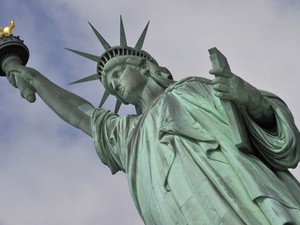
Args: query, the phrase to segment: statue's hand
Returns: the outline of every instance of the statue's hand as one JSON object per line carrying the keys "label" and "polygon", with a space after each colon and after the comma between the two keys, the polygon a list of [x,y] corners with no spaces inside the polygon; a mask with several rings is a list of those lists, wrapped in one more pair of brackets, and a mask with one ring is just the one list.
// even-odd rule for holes
{"label": "statue's hand", "polygon": [[213,86],[214,91],[215,89],[215,95],[221,99],[235,102],[237,104],[247,106],[257,106],[261,105],[262,98],[263,98],[258,90],[247,82],[230,71],[222,68],[214,69],[208,71],[216,77],[212,80]]}
{"label": "statue's hand", "polygon": [[216,69],[213,69],[208,72],[215,75],[215,79],[212,80],[213,88],[215,91],[215,95],[221,99],[231,101],[236,103],[236,104],[244,106],[250,116],[259,124],[264,127],[273,129],[275,125],[275,118],[274,113],[270,104],[261,94],[258,89],[257,89],[247,82],[227,69],[220,68]]}
{"label": "statue's hand", "polygon": [[30,71],[31,69],[21,65],[14,65],[13,67],[9,68],[8,69],[6,72],[7,77],[9,81],[12,85],[20,90],[20,93],[23,98],[32,103],[35,102],[36,98],[35,93],[36,92],[32,85],[28,82],[30,82]]}

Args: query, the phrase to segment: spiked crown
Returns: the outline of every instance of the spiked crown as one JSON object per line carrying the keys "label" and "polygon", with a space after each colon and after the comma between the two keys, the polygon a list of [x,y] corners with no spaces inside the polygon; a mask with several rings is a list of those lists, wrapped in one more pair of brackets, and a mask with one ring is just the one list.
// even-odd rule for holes
{"label": "spiked crown", "polygon": [[[111,47],[111,46],[94,27],[90,22],[89,24],[93,31],[104,48],[105,52],[100,56],[98,56],[83,52],[72,49],[66,48],[68,50],[93,61],[97,62],[97,73],[83,78],[79,80],[72,82],[71,84],[87,82],[87,81],[98,80],[102,81],[103,70],[106,63],[113,58],[121,56],[135,56],[143,58],[150,60],[153,64],[158,64],[154,58],[147,52],[142,50],[142,48],[145,38],[149,24],[149,21],[147,24],[137,42],[134,48],[127,45],[126,37],[122,18],[120,15],[120,45]],[[103,96],[99,107],[101,107],[104,103],[110,94],[106,89]],[[115,108],[115,112],[117,113],[122,103],[118,99]]]}

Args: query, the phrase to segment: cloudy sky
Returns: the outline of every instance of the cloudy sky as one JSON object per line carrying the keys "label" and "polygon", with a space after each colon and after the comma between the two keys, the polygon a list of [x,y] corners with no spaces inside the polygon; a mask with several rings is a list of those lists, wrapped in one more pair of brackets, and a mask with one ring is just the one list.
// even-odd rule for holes
{"label": "cloudy sky", "polygon": [[[119,41],[119,16],[123,15],[128,44],[134,46],[146,23],[151,20],[144,47],[160,64],[169,68],[176,80],[192,75],[209,77],[210,62],[207,50],[215,45],[226,56],[234,72],[258,88],[268,90],[280,96],[287,103],[295,118],[296,124],[300,127],[299,85],[300,77],[299,67],[300,39],[300,5],[298,0],[209,0],[107,0],[43,0],[10,0],[1,2],[0,26],[7,26],[12,18],[16,23],[14,34],[22,36],[31,53],[28,66],[35,68],[59,85],[85,98],[93,104],[98,106],[103,90],[101,83],[96,81],[80,85],[67,85],[72,81],[94,73],[96,69],[95,63],[66,51],[65,46],[98,55],[104,53],[102,48],[88,25],[88,20],[101,32],[111,45],[117,45]],[[61,225],[65,224],[82,225],[117,225],[141,225],[142,222],[137,213],[130,196],[124,174],[111,175],[109,169],[101,164],[96,155],[91,138],[60,120],[39,98],[33,105],[19,97],[18,89],[12,88],[4,76],[0,82],[0,225]],[[109,109],[113,109],[114,99],[110,99],[104,106]],[[121,114],[133,112],[131,107],[122,107]],[[300,168],[292,171],[300,181]]]}

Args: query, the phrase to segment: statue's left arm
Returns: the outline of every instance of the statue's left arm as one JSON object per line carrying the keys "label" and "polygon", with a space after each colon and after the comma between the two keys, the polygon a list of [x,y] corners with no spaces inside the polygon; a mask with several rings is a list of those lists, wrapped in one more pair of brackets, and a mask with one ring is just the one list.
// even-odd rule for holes
{"label": "statue's left arm", "polygon": [[215,95],[221,99],[235,102],[240,108],[246,122],[249,132],[249,137],[256,149],[272,167],[279,170],[283,170],[296,167],[300,159],[300,137],[299,132],[294,122],[293,117],[286,105],[282,100],[275,96],[266,92],[262,92],[257,89],[244,80],[228,71],[221,69],[214,69],[209,72],[218,75],[213,81],[213,87],[215,91]]}

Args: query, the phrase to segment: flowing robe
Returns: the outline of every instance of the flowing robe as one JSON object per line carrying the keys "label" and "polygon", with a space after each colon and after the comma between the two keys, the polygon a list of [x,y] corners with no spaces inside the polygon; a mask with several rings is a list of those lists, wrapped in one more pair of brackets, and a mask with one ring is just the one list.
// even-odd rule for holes
{"label": "flowing robe", "polygon": [[291,222],[290,224],[300,224],[300,187],[298,182],[286,169],[296,167],[300,158],[299,137],[299,132],[294,124],[292,116],[284,103],[278,97],[265,92],[261,92],[272,106],[276,119],[276,133],[265,130],[253,121],[246,111],[241,108],[243,114],[250,139],[253,145],[252,153],[245,153],[236,148],[232,141],[227,119],[219,99],[213,95],[211,82],[203,78],[190,77],[172,85],[140,115],[119,116],[107,110],[98,109],[94,112],[92,122],[93,137],[96,149],[101,161],[109,167],[113,173],[122,170],[126,175],[133,200],[145,224],[150,225],[171,225],[175,224],[216,225],[225,224],[236,225],[247,224],[252,225],[266,224],[279,225]]}

